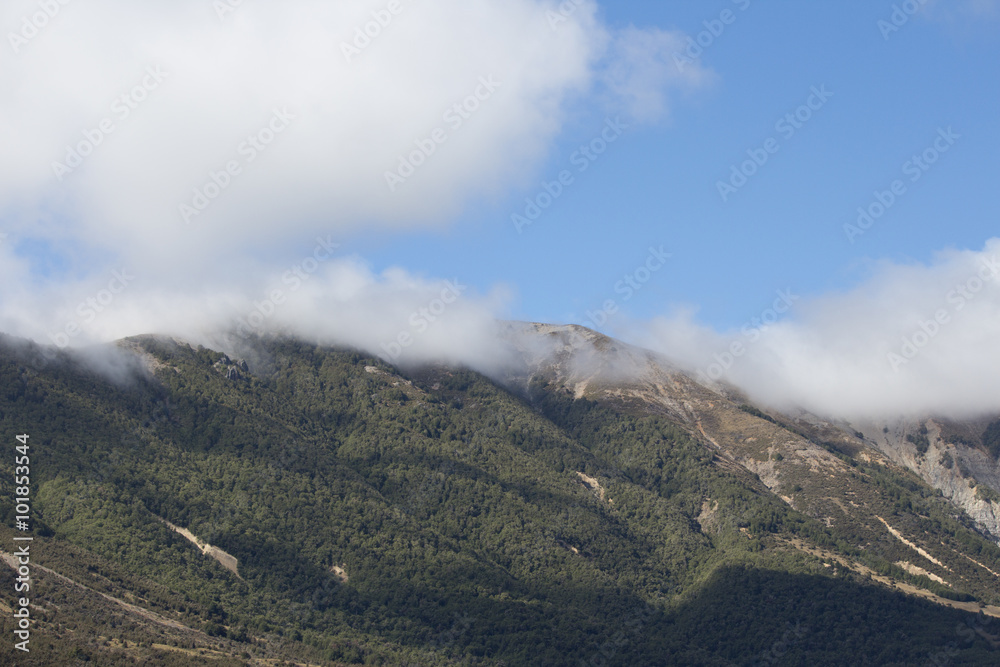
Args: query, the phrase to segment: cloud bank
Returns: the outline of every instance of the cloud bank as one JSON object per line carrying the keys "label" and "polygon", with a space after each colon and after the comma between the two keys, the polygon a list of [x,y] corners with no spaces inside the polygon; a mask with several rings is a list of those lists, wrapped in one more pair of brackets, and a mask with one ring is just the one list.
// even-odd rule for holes
{"label": "cloud bank", "polygon": [[778,408],[802,408],[821,415],[849,418],[879,418],[935,414],[957,418],[1000,412],[1000,239],[991,239],[981,251],[943,250],[930,265],[877,262],[870,277],[849,292],[806,298],[787,288],[776,292],[774,302],[736,331],[720,333],[698,324],[690,310],[627,327],[617,333],[667,356],[705,382],[725,381],[744,389],[752,398]]}
{"label": "cloud bank", "polygon": [[193,273],[219,275],[226,260],[248,253],[269,253],[320,233],[345,234],[363,229],[397,230],[446,225],[469,199],[501,193],[544,158],[574,99],[597,94],[610,99],[613,110],[647,118],[667,112],[666,93],[673,85],[697,84],[702,70],[664,72],[665,53],[680,37],[654,29],[613,31],[597,21],[594,1],[568,3],[572,12],[538,0],[414,2],[410,0],[377,0],[337,3],[297,0],[278,4],[185,0],[155,6],[100,0],[63,3],[12,1],[0,10],[7,43],[0,51],[0,146],[0,208],[5,232],[41,244],[72,266],[84,265],[100,253],[125,260],[149,273],[174,271],[181,259]]}
{"label": "cloud bank", "polygon": [[[609,112],[648,122],[667,114],[672,90],[699,85],[706,73],[698,67],[670,71],[662,66],[681,36],[656,29],[614,30],[599,22],[593,0],[559,4],[541,0],[390,0],[255,2],[184,0],[154,5],[98,0],[11,0],[0,9],[0,197],[0,330],[47,343],[78,346],[151,331],[197,339],[226,326],[295,333],[380,350],[400,347],[413,358],[472,358],[486,351],[463,347],[504,312],[503,286],[484,296],[466,292],[438,313],[443,282],[394,269],[378,275],[338,246],[356,234],[389,234],[450,225],[468,201],[501,194],[537,169],[574,109],[598,100]],[[439,320],[448,322],[451,333],[443,338],[427,331]]]}

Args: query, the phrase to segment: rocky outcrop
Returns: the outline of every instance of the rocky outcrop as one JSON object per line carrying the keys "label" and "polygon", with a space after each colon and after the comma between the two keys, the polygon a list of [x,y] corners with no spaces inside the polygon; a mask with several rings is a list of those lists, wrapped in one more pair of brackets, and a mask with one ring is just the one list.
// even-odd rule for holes
{"label": "rocky outcrop", "polygon": [[249,373],[249,368],[247,363],[244,359],[240,359],[234,362],[227,355],[223,354],[219,360],[213,365],[218,371],[224,374],[227,380],[234,381],[244,380]]}
{"label": "rocky outcrop", "polygon": [[935,419],[903,421],[890,425],[866,424],[858,427],[869,441],[892,461],[913,471],[971,517],[982,530],[989,533],[993,540],[1000,543],[1000,504],[989,498],[995,494],[1000,495],[1000,464],[981,449],[956,440],[950,433],[955,431],[954,425]]}
{"label": "rocky outcrop", "polygon": [[187,529],[179,527],[164,519],[155,517],[169,528],[182,536],[193,544],[206,555],[216,560],[221,565],[239,578],[241,578],[238,572],[238,559],[219,548],[203,542]]}

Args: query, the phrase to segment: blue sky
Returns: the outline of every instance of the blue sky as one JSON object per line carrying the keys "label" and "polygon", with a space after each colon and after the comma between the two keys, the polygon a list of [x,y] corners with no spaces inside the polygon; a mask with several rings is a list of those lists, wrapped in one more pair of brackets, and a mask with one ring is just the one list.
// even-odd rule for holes
{"label": "blue sky", "polygon": [[[670,119],[633,126],[531,226],[516,234],[509,215],[524,208],[524,198],[537,194],[539,181],[554,179],[576,149],[596,135],[606,116],[594,105],[576,107],[528,187],[510,190],[497,201],[472,201],[447,231],[352,239],[377,267],[399,264],[428,275],[459,276],[485,291],[498,281],[517,288],[510,316],[530,320],[583,323],[588,312],[615,295],[613,285],[643,261],[649,245],[666,246],[674,258],[625,305],[635,317],[651,317],[682,303],[698,308],[698,319],[717,328],[738,327],[786,287],[806,296],[849,288],[868,277],[871,259],[927,263],[935,252],[947,247],[978,249],[997,232],[1000,204],[996,196],[1000,149],[1000,23],[995,15],[977,15],[956,3],[917,16],[884,39],[877,22],[891,19],[892,2],[767,3],[693,2],[678,3],[604,2],[600,10],[611,25],[655,26],[696,36],[726,8],[736,18],[703,52],[700,62],[717,76],[711,85],[672,100]],[[871,229],[850,244],[842,227],[896,179],[905,180],[908,190]],[[725,203],[715,185],[770,136],[778,140],[781,148]],[[914,184],[901,165],[933,144],[939,128],[951,128],[962,137]],[[825,85],[834,95],[789,139],[774,129],[777,121],[807,101],[811,87]]]}

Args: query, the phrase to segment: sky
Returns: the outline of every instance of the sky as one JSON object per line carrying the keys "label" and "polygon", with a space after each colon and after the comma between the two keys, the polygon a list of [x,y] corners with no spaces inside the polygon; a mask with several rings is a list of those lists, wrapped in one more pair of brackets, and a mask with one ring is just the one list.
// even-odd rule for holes
{"label": "sky", "polygon": [[218,330],[281,331],[362,347],[391,361],[449,360],[487,369],[496,350],[492,324],[497,318],[583,325],[662,353],[706,382],[733,381],[760,400],[833,414],[930,412],[967,413],[996,410],[1000,388],[1000,286],[997,182],[1000,175],[1000,0],[811,3],[726,0],[691,2],[488,0],[285,1],[179,0],[162,7],[102,0],[10,0],[0,10],[0,329],[50,345],[76,347],[152,331],[206,341]]}

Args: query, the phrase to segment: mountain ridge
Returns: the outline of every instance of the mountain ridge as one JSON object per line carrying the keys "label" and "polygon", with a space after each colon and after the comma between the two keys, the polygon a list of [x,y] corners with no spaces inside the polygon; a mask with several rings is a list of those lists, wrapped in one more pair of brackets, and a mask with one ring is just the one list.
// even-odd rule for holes
{"label": "mountain ridge", "polygon": [[[523,368],[500,383],[470,370],[439,365],[407,370],[360,352],[286,339],[250,340],[241,348],[219,351],[156,335],[126,339],[132,361],[109,364],[111,381],[68,353],[0,340],[0,421],[8,431],[30,431],[38,444],[36,515],[40,565],[102,583],[117,599],[142,598],[144,608],[194,630],[154,636],[135,622],[99,625],[75,612],[88,604],[75,598],[58,609],[43,603],[37,632],[56,651],[88,655],[99,664],[128,664],[137,659],[199,665],[201,648],[253,665],[281,656],[315,664],[599,664],[759,664],[798,618],[812,627],[788,652],[788,660],[842,664],[844,654],[865,655],[878,664],[913,664],[954,640],[956,622],[994,637],[1000,550],[920,478],[869,449],[847,455],[798,425],[711,392],[672,368],[660,368],[650,382],[616,387],[599,374],[601,357],[574,359],[573,346],[591,342],[639,363],[649,356],[591,331],[540,327],[539,350],[562,346],[562,363]],[[240,578],[161,522],[177,525],[238,559]],[[970,665],[991,655],[990,639],[978,637],[960,645]],[[881,627],[890,616],[908,639],[892,639]],[[877,515],[930,558],[892,536]],[[41,597],[69,594],[50,582]],[[83,627],[107,639],[90,642]],[[742,631],[718,633],[719,622]],[[831,611],[850,622],[824,620]]]}
{"label": "mountain ridge", "polygon": [[[796,409],[787,414],[770,410],[795,432],[797,427],[807,432],[796,434],[810,441],[836,442],[835,448],[887,459],[914,472],[975,519],[978,525],[1000,544],[1000,495],[985,498],[976,488],[980,484],[996,493],[1000,492],[1000,462],[974,445],[967,434],[954,441],[944,441],[945,431],[932,415],[922,419],[896,419],[892,429],[884,422],[839,420],[833,416],[821,417]],[[673,418],[695,426],[705,439],[715,444],[715,438],[706,432],[694,406],[699,405],[713,412],[713,393],[741,406],[752,402],[739,388],[719,383],[703,383],[657,353],[631,346],[577,325],[560,326],[529,323],[538,334],[561,338],[555,352],[556,362],[544,357],[532,372],[550,376],[555,381],[572,386],[575,398],[583,398],[593,382],[591,397],[623,401],[637,400],[655,408],[661,407]],[[991,424],[1000,424],[1000,412],[976,419],[944,420],[949,433],[984,433]],[[928,425],[932,430],[929,456],[918,443],[906,441],[906,436],[927,431]],[[613,362],[604,357],[596,367],[593,358],[611,352],[616,357]],[[940,465],[947,453],[957,465]],[[602,372],[609,364],[615,370],[602,376]],[[752,410],[770,420],[760,409],[752,406]],[[760,471],[768,474],[766,465]]]}

